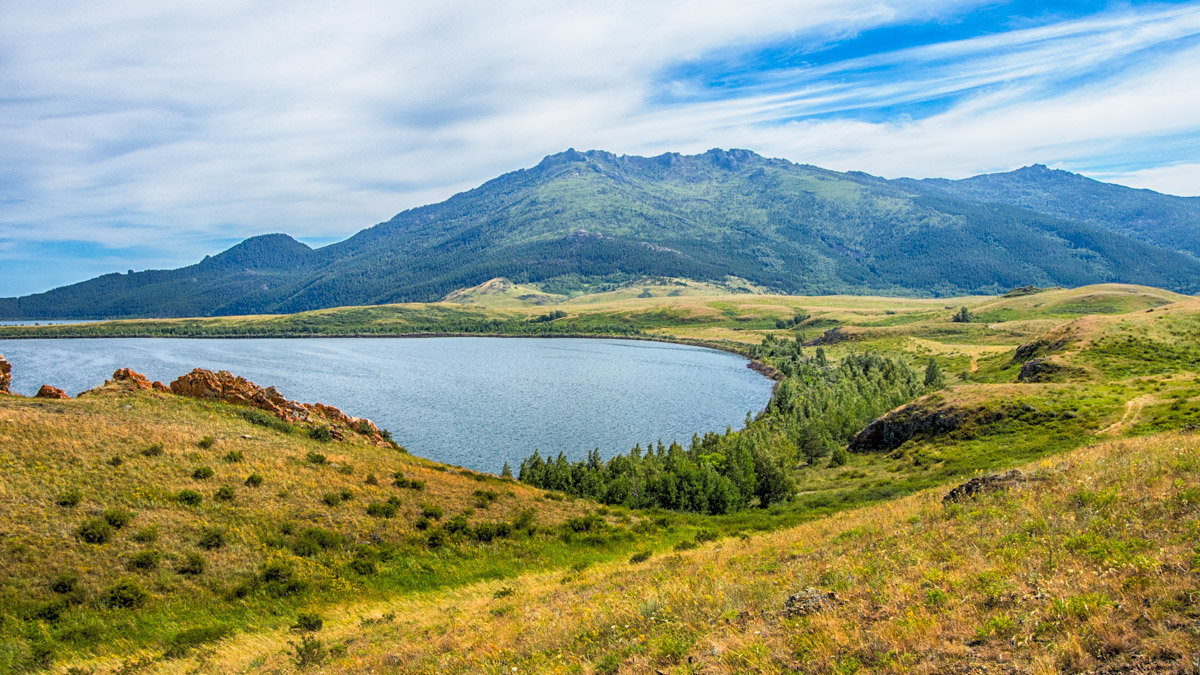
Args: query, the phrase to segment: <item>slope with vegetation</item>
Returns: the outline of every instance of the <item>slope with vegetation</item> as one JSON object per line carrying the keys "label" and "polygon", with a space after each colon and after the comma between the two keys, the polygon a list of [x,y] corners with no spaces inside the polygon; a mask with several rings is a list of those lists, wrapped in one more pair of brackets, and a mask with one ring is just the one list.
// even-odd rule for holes
{"label": "slope with vegetation", "polygon": [[765,157],[743,150],[713,150],[693,157],[670,153],[651,158],[569,150],[546,158],[537,166],[508,173],[443,202],[405,211],[344,241],[313,250],[283,234],[257,236],[185,268],[109,275],[32,296],[0,299],[0,319],[206,316],[298,311],[337,306],[435,300],[501,276],[532,289],[519,295],[572,295],[600,290],[644,276],[680,278],[722,284],[731,274],[749,285],[789,293],[839,293],[938,296],[996,292],[1022,284],[1075,286],[1107,282],[1142,283],[1189,293],[1200,288],[1200,253],[1195,234],[1200,223],[1200,201],[1102,184],[1079,176],[1033,168],[958,181],[891,181],[856,172],[842,173]]}
{"label": "slope with vegetation", "polygon": [[[1121,671],[1133,666],[1167,672],[1199,648],[1193,627],[1199,443],[1189,432],[1200,420],[1200,301],[1157,289],[1111,285],[1071,289],[1024,288],[1005,296],[932,300],[742,295],[676,296],[650,283],[554,305],[560,317],[537,305],[354,308],[303,315],[139,324],[261,327],[295,321],[366,333],[369,326],[431,325],[469,313],[503,327],[623,325],[633,334],[717,344],[755,357],[781,379],[770,406],[744,429],[606,460],[542,462],[552,491],[421,460],[352,436],[339,443],[227,404],[150,391],[111,391],[63,401],[0,396],[1,518],[7,564],[0,579],[0,661],[6,669],[73,666],[86,671],[230,672],[287,670],[453,672],[968,672],[1005,663],[1017,672]],[[1014,467],[1026,472],[1002,491],[942,505],[947,486],[980,473]],[[10,329],[23,335],[77,330],[77,326]]]}

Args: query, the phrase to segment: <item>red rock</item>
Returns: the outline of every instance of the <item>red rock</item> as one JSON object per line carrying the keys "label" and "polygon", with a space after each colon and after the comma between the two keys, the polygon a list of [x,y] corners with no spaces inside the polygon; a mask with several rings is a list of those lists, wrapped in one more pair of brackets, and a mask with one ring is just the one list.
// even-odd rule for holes
{"label": "red rock", "polygon": [[70,399],[70,396],[63,390],[47,384],[44,384],[35,395],[35,398],[50,399]]}
{"label": "red rock", "polygon": [[106,381],[104,385],[82,392],[80,396],[96,394],[105,391],[114,391],[126,394],[141,390],[150,390],[165,393],[171,392],[163,383],[156,381],[150,381],[147,377],[128,368],[122,368],[115,371],[111,379]]}
{"label": "red rock", "polygon": [[244,378],[225,371],[215,372],[198,368],[170,383],[170,391],[177,395],[206,400],[214,400],[261,409],[287,422],[327,426],[335,439],[342,440],[348,432],[360,434],[376,445],[388,445],[374,424],[369,420],[348,416],[337,408],[320,403],[306,404],[287,399],[274,387],[263,388]]}
{"label": "red rock", "polygon": [[0,393],[10,393],[11,377],[11,364],[0,354]]}

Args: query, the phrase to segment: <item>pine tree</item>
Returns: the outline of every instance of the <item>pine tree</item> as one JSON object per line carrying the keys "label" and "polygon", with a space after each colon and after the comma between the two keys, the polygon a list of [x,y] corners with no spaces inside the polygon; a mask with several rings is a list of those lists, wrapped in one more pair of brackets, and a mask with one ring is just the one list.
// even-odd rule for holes
{"label": "pine tree", "polygon": [[511,467],[507,461],[504,461],[500,476],[503,478],[513,478]]}
{"label": "pine tree", "polygon": [[925,388],[933,390],[940,389],[945,386],[945,378],[936,361],[932,356],[930,358],[925,369],[924,378],[924,384]]}

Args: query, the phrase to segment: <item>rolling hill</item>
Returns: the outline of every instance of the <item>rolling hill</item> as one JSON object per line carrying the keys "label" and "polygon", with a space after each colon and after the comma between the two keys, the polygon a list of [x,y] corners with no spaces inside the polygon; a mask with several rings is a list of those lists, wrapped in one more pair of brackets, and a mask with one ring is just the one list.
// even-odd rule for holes
{"label": "rolling hill", "polygon": [[670,153],[651,158],[569,150],[546,158],[535,167],[511,172],[440,203],[411,209],[338,243],[313,250],[283,234],[259,235],[189,267],[109,275],[36,295],[0,299],[0,318],[69,318],[206,316],[299,311],[338,306],[434,300],[499,277],[554,295],[569,295],[643,277],[722,282],[732,276],[775,291],[798,294],[862,293],[926,296],[995,293],[1026,284],[1073,286],[1110,282],[1139,283],[1187,293],[1200,289],[1200,201],[1110,185],[1040,166],[962,180],[888,180],[857,172],[840,173],[738,150],[714,150],[691,156]]}

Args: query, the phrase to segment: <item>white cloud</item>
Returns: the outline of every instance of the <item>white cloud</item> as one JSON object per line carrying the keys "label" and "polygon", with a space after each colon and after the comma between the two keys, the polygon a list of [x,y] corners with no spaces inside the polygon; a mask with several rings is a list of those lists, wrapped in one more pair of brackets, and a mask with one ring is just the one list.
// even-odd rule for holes
{"label": "white cloud", "polygon": [[[553,2],[258,3],[224,0],[194,6],[145,0],[84,4],[51,1],[0,4],[0,232],[0,240],[97,241],[123,247],[155,242],[173,256],[213,252],[205,242],[278,230],[309,237],[345,236],[408,207],[435,201],[570,146],[636,154],[738,146],[803,162],[890,175],[965,175],[1040,161],[1068,168],[1095,165],[1106,150],[1136,156],[1136,139],[1195,131],[1200,122],[1200,90],[1180,84],[1200,81],[1196,51],[1154,50],[1200,32],[1200,9],[1193,6],[1130,12],[871,56],[815,68],[777,72],[714,102],[656,103],[667,90],[686,95],[688,84],[659,81],[666,67],[785,39],[829,40],[881,25],[953,15],[987,0],[941,0],[919,3],[878,0],[767,0],[749,3],[617,0],[588,4]],[[895,105],[963,91],[972,95],[932,118],[873,121],[805,116],[866,106]],[[1048,86],[1046,81],[1095,68],[1097,63],[1115,63],[1112,78],[1090,85]],[[1155,159],[1140,157],[1130,180],[1169,181],[1184,169],[1153,169]],[[871,68],[901,71],[892,81],[861,75]]]}
{"label": "white cloud", "polygon": [[1094,175],[1097,179],[1137,188],[1149,189],[1170,194],[1185,196],[1200,196],[1200,163],[1181,163],[1170,165],[1150,168],[1124,173]]}

